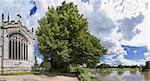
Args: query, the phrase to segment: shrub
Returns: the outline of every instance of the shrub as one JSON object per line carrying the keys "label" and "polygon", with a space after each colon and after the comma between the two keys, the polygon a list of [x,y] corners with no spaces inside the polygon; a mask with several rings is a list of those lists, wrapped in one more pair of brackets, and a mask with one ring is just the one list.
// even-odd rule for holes
{"label": "shrub", "polygon": [[145,69],[150,69],[150,61],[147,61],[145,67]]}
{"label": "shrub", "polygon": [[44,69],[42,70],[50,70],[51,68],[51,63],[48,61],[44,61],[41,63],[41,67]]}
{"label": "shrub", "polygon": [[100,81],[98,78],[94,77],[92,77],[89,73],[89,69],[85,68],[77,67],[75,70],[78,74],[81,80],[82,81]]}

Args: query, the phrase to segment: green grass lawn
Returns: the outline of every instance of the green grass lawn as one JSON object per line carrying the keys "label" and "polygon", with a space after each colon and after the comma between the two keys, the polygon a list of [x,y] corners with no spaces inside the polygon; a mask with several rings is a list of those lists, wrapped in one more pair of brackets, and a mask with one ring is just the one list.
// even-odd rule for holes
{"label": "green grass lawn", "polygon": [[7,73],[0,73],[0,75],[19,75],[30,74],[34,74],[31,72],[9,72]]}

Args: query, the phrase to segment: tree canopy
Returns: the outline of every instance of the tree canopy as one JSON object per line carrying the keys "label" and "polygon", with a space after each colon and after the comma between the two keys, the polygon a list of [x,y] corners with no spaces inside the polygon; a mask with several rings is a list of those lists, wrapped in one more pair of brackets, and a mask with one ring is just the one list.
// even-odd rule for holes
{"label": "tree canopy", "polygon": [[111,66],[108,64],[103,63],[98,66],[96,67],[99,68],[109,68]]}
{"label": "tree canopy", "polygon": [[146,61],[145,65],[145,69],[150,69],[150,61]]}
{"label": "tree canopy", "polygon": [[53,7],[48,7],[48,11],[46,12],[46,16],[45,16],[38,21],[39,25],[39,26],[36,32],[38,43],[38,47],[40,51],[44,58],[44,61],[50,60],[52,68],[65,68],[65,69],[69,68],[70,65],[74,65],[81,64],[79,65],[86,64],[87,66],[88,67],[95,67],[95,66],[99,61],[100,56],[101,56],[107,52],[107,51],[108,50],[101,46],[100,41],[99,39],[89,33],[88,28],[88,22],[86,18],[84,18],[82,14],[80,14],[77,8],[77,5],[75,5],[72,3],[67,3],[64,1],[61,6],[57,6],[56,8],[52,6]]}

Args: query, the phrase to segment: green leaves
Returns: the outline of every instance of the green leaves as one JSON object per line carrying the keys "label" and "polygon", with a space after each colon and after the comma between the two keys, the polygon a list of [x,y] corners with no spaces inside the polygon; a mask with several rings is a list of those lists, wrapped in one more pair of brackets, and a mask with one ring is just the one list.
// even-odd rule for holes
{"label": "green leaves", "polygon": [[148,69],[150,69],[150,61],[147,61],[145,64],[145,68]]}
{"label": "green leaves", "polygon": [[87,19],[83,18],[83,15],[79,14],[79,12],[77,8],[77,6],[72,3],[69,3],[63,2],[62,5],[55,8],[53,7],[48,7],[48,11],[46,12],[46,16],[42,18],[37,22],[39,22],[39,26],[37,31],[36,33],[38,41],[38,46],[41,53],[43,54],[45,60],[46,59],[51,58],[51,63],[53,68],[65,68],[65,69],[69,67],[69,65],[84,64],[85,64],[89,67],[94,67],[99,60],[99,57],[103,54],[105,54],[107,50],[100,45],[100,40],[93,36],[88,32],[88,24]]}

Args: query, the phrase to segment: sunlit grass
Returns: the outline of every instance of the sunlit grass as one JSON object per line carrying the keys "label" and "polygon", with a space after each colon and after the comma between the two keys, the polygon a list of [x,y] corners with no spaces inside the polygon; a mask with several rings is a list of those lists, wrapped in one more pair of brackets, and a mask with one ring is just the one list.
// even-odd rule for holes
{"label": "sunlit grass", "polygon": [[31,72],[8,72],[6,73],[0,73],[0,75],[21,75],[30,74],[34,74]]}

